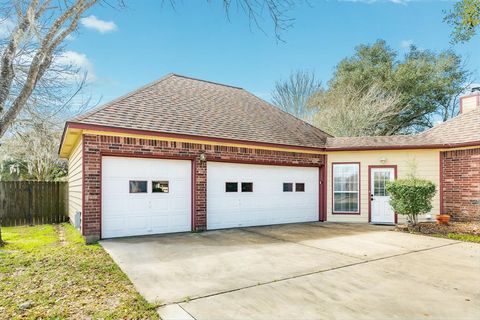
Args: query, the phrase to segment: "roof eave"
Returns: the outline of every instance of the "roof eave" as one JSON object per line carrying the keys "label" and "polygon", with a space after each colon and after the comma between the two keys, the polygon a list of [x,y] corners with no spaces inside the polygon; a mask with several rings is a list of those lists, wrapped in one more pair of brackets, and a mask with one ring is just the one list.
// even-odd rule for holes
{"label": "roof eave", "polygon": [[139,129],[119,127],[84,123],[70,121],[66,123],[64,134],[67,128],[96,131],[130,134],[135,135],[155,136],[169,138],[175,138],[186,139],[199,140],[223,143],[238,144],[257,146],[281,148],[298,150],[298,152],[305,150],[321,152],[325,152],[325,147],[320,147],[284,144],[256,141],[233,139],[185,134],[172,133]]}
{"label": "roof eave", "polygon": [[429,144],[416,145],[386,146],[387,145],[379,146],[364,146],[342,147],[326,147],[326,151],[356,151],[379,150],[395,150],[418,149],[448,149],[455,148],[476,146],[480,146],[480,140],[478,141],[474,141],[461,143]]}

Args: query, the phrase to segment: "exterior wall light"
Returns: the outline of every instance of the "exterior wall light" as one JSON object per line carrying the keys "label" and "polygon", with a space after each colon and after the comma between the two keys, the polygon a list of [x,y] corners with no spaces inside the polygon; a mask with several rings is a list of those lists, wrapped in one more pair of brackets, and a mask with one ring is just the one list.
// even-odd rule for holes
{"label": "exterior wall light", "polygon": [[387,158],[383,157],[379,159],[380,163],[385,164],[387,162]]}
{"label": "exterior wall light", "polygon": [[203,153],[200,153],[199,160],[202,162],[206,162],[206,156],[205,152],[201,152]]}

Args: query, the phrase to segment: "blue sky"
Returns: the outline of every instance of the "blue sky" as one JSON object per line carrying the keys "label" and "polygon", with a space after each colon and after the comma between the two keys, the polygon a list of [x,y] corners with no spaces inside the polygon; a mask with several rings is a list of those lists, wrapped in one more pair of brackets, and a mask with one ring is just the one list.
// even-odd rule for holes
{"label": "blue sky", "polygon": [[295,19],[293,27],[282,33],[284,42],[276,41],[270,21],[266,18],[263,24],[266,34],[255,28],[250,28],[247,17],[235,9],[231,13],[229,22],[225,17],[220,0],[204,1],[185,0],[179,1],[174,9],[168,5],[161,5],[162,0],[147,0],[139,1],[127,0],[127,8],[117,10],[107,6],[94,8],[87,13],[80,29],[68,42],[66,48],[84,68],[89,70],[91,82],[85,92],[103,103],[172,72],[242,87],[268,100],[275,81],[287,77],[293,69],[310,69],[324,82],[328,81],[336,64],[342,59],[352,54],[356,45],[363,43],[371,43],[379,39],[385,39],[390,46],[404,52],[410,42],[421,48],[437,51],[450,48],[464,57],[468,68],[473,71],[475,80],[480,80],[480,37],[475,37],[468,44],[450,45],[449,41],[450,27],[443,22],[444,11],[451,8],[453,1],[377,1],[373,0],[341,1],[310,0],[310,5],[304,3],[290,12],[289,16]]}

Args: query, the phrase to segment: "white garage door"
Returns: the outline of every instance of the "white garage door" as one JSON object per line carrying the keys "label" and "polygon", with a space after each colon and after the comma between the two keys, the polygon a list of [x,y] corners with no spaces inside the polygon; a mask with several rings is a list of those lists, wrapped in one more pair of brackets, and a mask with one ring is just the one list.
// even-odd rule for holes
{"label": "white garage door", "polygon": [[102,238],[106,238],[176,232],[191,231],[191,162],[187,160],[173,160],[115,157],[102,157]]}
{"label": "white garage door", "polygon": [[208,162],[207,167],[207,228],[212,229],[300,222],[319,221],[319,169],[311,167],[296,167],[238,164],[218,162]]}

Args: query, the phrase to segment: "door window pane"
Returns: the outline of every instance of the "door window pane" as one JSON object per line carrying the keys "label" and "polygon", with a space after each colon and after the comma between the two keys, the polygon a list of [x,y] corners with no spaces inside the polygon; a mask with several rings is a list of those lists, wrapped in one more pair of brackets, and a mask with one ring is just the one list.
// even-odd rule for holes
{"label": "door window pane", "polygon": [[169,182],[167,181],[152,181],[152,193],[168,193],[169,191]]}
{"label": "door window pane", "polygon": [[135,180],[133,181],[129,181],[129,192],[132,193],[147,193],[147,181],[139,181]]}
{"label": "door window pane", "polygon": [[388,193],[386,189],[386,182],[391,180],[390,179],[390,172],[388,171],[383,172],[379,171],[375,171],[373,177],[374,181],[373,194],[375,196],[388,196]]}
{"label": "door window pane", "polygon": [[238,192],[238,183],[236,182],[226,182],[226,192]]}

